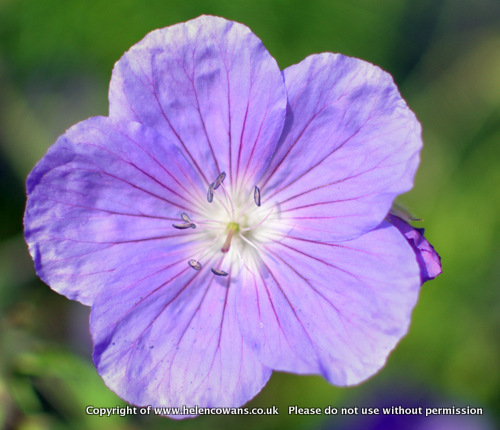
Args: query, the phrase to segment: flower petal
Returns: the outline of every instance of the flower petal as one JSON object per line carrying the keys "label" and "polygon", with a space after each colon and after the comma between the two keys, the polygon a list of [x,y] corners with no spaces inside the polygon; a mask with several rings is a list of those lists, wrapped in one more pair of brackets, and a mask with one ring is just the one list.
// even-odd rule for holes
{"label": "flower petal", "polygon": [[284,72],[289,102],[287,118],[279,148],[268,171],[262,181],[263,195],[277,202],[283,215],[283,223],[293,229],[292,234],[329,241],[338,241],[353,238],[374,228],[382,221],[388,212],[395,196],[411,189],[419,160],[419,152],[421,148],[420,125],[401,97],[390,75],[370,63],[338,54],[320,54],[308,57],[300,64],[287,68]]}
{"label": "flower petal", "polygon": [[441,263],[441,259],[438,253],[434,249],[432,245],[424,238],[424,228],[415,228],[397,216],[391,214],[388,217],[388,221],[396,227],[405,237],[415,253],[416,258],[420,268],[421,278],[422,283],[435,278],[442,273]]}
{"label": "flower petal", "polygon": [[180,232],[172,227],[172,223],[180,220],[181,211],[197,212],[196,201],[203,201],[205,191],[197,175],[177,148],[166,143],[164,137],[137,123],[116,124],[107,118],[93,118],[74,126],[63,135],[32,171],[27,182],[28,200],[25,215],[25,236],[39,276],[55,290],[69,297],[89,305],[102,288],[109,288],[109,279],[113,272],[131,262],[146,260],[156,253],[166,254],[174,246],[188,241],[190,232]]}
{"label": "flower petal", "polygon": [[128,51],[115,65],[110,86],[110,117],[138,121],[154,128],[161,133],[175,136],[172,142],[184,150],[208,185],[223,171],[228,173],[230,181],[234,181],[235,177],[250,177],[261,172],[266,166],[282,131],[286,107],[286,92],[279,67],[257,37],[245,25],[210,16],[203,16],[196,19],[152,32]]}
{"label": "flower petal", "polygon": [[95,348],[93,361],[107,385],[121,397],[133,404],[166,407],[196,406],[205,407],[238,406],[246,402],[259,392],[270,376],[271,370],[260,363],[250,348],[243,342],[235,312],[235,294],[239,286],[229,286],[231,278],[224,278],[223,283],[208,270],[196,271],[187,266],[187,262],[167,263],[162,258],[150,261],[146,266],[133,265],[127,274],[121,276],[121,287],[112,291],[104,291],[96,300],[92,308],[91,325]]}
{"label": "flower petal", "polygon": [[383,366],[389,353],[407,331],[412,311],[417,299],[420,283],[419,269],[411,248],[396,228],[385,221],[380,227],[355,239],[338,244],[331,244],[289,236],[280,242],[266,246],[270,257],[265,259],[261,273],[246,276],[246,287],[239,290],[238,307],[241,329],[245,339],[264,364],[276,370],[321,374],[333,384],[348,385],[359,383],[375,373]]}

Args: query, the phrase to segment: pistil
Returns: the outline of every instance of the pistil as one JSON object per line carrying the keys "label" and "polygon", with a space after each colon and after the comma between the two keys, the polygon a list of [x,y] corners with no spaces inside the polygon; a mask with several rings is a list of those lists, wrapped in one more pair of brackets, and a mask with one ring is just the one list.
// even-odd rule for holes
{"label": "pistil", "polygon": [[237,233],[239,230],[239,224],[238,224],[234,222],[230,222],[228,225],[228,233],[225,241],[221,249],[221,252],[226,253],[229,251],[231,243],[234,233]]}
{"label": "pistil", "polygon": [[[262,219],[262,209],[255,209],[261,207],[261,190],[256,184],[248,196],[238,196],[233,200],[234,189],[226,187],[224,183],[226,176],[226,172],[221,172],[209,186],[207,192],[207,203],[213,203],[217,193],[217,204],[207,206],[207,210],[196,215],[206,216],[207,219],[200,219],[196,216],[192,219],[185,211],[180,214],[181,221],[172,225],[175,229],[184,230],[201,228],[199,233],[193,232],[193,243],[199,240],[210,242],[200,247],[198,256],[189,260],[188,265],[196,271],[202,271],[205,264],[210,264],[218,247],[224,255],[216,267],[211,267],[212,274],[222,277],[229,276],[230,271],[221,267],[223,265],[230,269],[232,264],[236,264],[235,274],[237,273],[241,264],[250,270],[245,259],[255,251],[240,253],[241,249],[252,247],[258,254],[267,252],[260,245],[259,241],[263,237],[262,232],[256,233],[256,230],[270,218],[274,211],[272,208]],[[229,254],[234,239],[233,251]],[[225,234],[225,241],[220,245]]]}

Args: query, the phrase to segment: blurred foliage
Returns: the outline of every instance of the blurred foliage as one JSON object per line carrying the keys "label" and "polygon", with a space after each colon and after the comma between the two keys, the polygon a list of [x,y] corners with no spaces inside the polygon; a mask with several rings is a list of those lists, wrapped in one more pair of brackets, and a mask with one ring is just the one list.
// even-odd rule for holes
{"label": "blurred foliage", "polygon": [[[335,428],[345,421],[287,415],[287,405],[316,406],[375,403],[378,386],[391,386],[396,393],[405,384],[418,383],[439,398],[485,408],[500,427],[500,245],[500,168],[500,3],[495,0],[351,0],[231,0],[122,0],[118,2],[99,0],[1,0],[0,9],[0,215],[0,427],[25,429],[147,428],[213,428],[237,426],[241,428]],[[88,117],[107,114],[107,87],[113,63],[132,45],[152,30],[204,14],[219,15],[248,24],[283,68],[319,51],[339,52],[369,60],[392,73],[406,100],[422,122],[425,146],[414,190],[400,200],[422,219],[428,237],[442,256],[444,275],[423,287],[409,334],[391,356],[385,369],[360,387],[334,388],[320,378],[277,374],[249,406],[280,406],[279,417],[204,417],[180,422],[154,417],[123,417],[101,418],[84,414],[86,405],[111,407],[124,404],[101,381],[92,365],[86,308],[58,296],[36,278],[21,235],[25,176],[54,140],[70,125]]]}

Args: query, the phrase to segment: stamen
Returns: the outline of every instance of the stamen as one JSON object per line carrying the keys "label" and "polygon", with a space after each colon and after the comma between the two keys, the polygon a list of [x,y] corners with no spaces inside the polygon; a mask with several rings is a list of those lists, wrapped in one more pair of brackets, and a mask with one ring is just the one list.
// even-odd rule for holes
{"label": "stamen", "polygon": [[240,232],[250,231],[264,223],[274,211],[274,208],[269,211],[269,212],[260,222],[254,225],[245,228],[240,230]]}
{"label": "stamen", "polygon": [[254,199],[255,203],[259,208],[261,205],[261,196],[260,189],[256,186],[255,185],[254,192]]}
{"label": "stamen", "polygon": [[260,253],[263,253],[269,256],[270,256],[270,253],[266,250],[265,246],[257,246],[257,245],[253,243],[243,235],[240,233],[239,232],[239,237],[245,242],[247,243]]}
{"label": "stamen", "polygon": [[193,259],[192,259],[188,261],[189,266],[194,269],[196,270],[200,270],[202,267],[201,263]]}
{"label": "stamen", "polygon": [[204,247],[203,251],[201,251],[197,258],[198,259],[193,261],[199,261],[207,255],[211,250],[213,245],[219,241],[224,234],[225,233],[220,233],[207,245],[209,246]]}
{"label": "stamen", "polygon": [[[232,217],[232,215],[227,206],[224,202],[223,200],[219,200],[219,202],[229,217]],[[223,189],[224,191],[224,187],[223,185]]]}
{"label": "stamen", "polygon": [[186,223],[190,223],[191,221],[190,217],[184,212],[182,214],[181,212],[181,217]]}
{"label": "stamen", "polygon": [[225,225],[226,223],[225,221],[219,220],[215,220],[205,219],[207,220],[201,219],[197,219],[196,221],[196,225],[199,226],[204,226],[211,225],[209,226],[218,225]]}
{"label": "stamen", "polygon": [[226,174],[224,171],[220,173],[213,184],[213,190],[215,190],[221,185],[224,180],[226,176]]}
{"label": "stamen", "polygon": [[[231,218],[234,218],[235,214],[234,207],[231,195],[230,194],[226,189],[226,188],[221,182],[223,192],[225,196],[227,201],[229,202],[231,210]],[[229,211],[227,209],[226,205],[223,204],[223,206],[228,213],[229,215]]]}
{"label": "stamen", "polygon": [[191,228],[195,229],[196,227],[196,225],[194,223],[190,222],[185,222],[187,223],[179,224],[172,224],[173,227],[179,229],[186,229]]}
{"label": "stamen", "polygon": [[228,274],[228,273],[220,269],[215,268],[211,268],[212,273],[219,276],[227,276]]}
{"label": "stamen", "polygon": [[253,243],[249,240],[243,235],[240,232],[239,236],[240,238],[254,248],[258,251],[261,252],[261,250]]}
{"label": "stamen", "polygon": [[[252,203],[251,204],[251,200],[249,200],[245,207],[241,210],[238,212],[241,214],[245,213],[249,207],[250,207]],[[254,196],[255,194],[255,188],[254,190]],[[254,204],[255,202],[255,196],[254,198]],[[260,194],[260,189],[259,191],[259,196]]]}
{"label": "stamen", "polygon": [[240,260],[243,265],[249,272],[250,273],[255,277],[256,277],[255,273],[253,272],[245,262],[239,250],[237,245],[235,243],[235,251]]}
{"label": "stamen", "polygon": [[212,203],[213,199],[213,185],[215,184],[211,183],[209,187],[207,193],[207,201],[210,203]]}

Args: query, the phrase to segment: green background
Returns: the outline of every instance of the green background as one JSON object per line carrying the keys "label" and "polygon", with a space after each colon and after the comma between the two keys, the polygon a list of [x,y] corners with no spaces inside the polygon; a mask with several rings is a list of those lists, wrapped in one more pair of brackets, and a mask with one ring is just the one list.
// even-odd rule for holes
{"label": "green background", "polygon": [[[221,427],[315,429],[379,428],[372,421],[355,427],[358,417],[294,416],[287,413],[288,405],[310,407],[400,404],[431,406],[467,405],[483,407],[486,416],[471,429],[500,427],[500,245],[500,3],[496,0],[244,0],[240,1],[94,0],[0,0],[0,427],[26,429],[64,429],[217,428]],[[424,285],[413,318],[411,328],[380,373],[357,388],[334,388],[320,377],[276,374],[249,406],[279,406],[280,415],[243,417],[220,416],[178,421],[153,416],[100,418],[84,414],[87,405],[112,407],[125,404],[105,387],[92,364],[87,308],[56,294],[36,278],[22,235],[22,216],[25,202],[24,183],[27,174],[56,138],[73,124],[88,117],[107,114],[107,88],[113,64],[132,45],[152,30],[204,14],[218,15],[245,23],[259,36],[283,69],[310,54],[325,51],[339,52],[367,60],[392,73],[404,97],[422,122],[425,146],[414,189],[399,200],[425,222],[426,235],[442,257],[444,275]],[[414,418],[406,417],[406,429]]]}

